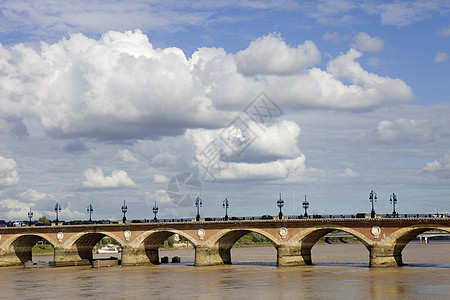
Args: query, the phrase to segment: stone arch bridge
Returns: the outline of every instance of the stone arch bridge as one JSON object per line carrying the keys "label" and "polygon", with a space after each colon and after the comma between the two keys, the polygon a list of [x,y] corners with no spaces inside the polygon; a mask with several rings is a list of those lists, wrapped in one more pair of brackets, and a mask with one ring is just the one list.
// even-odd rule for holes
{"label": "stone arch bridge", "polygon": [[158,249],[163,242],[173,234],[178,234],[191,243],[195,251],[195,266],[231,264],[231,248],[242,236],[250,232],[256,232],[266,237],[277,250],[277,266],[299,266],[312,264],[311,249],[320,238],[334,230],[340,230],[353,236],[367,248],[370,267],[393,267],[402,265],[402,250],[414,237],[428,230],[439,230],[450,232],[450,218],[400,218],[328,219],[319,219],[248,220],[228,221],[139,223],[41,226],[0,228],[0,266],[19,265],[32,258],[31,248],[40,240],[45,240],[54,247],[54,260],[58,263],[72,263],[76,264],[87,263],[93,260],[92,249],[105,235],[116,240],[122,247],[122,265],[159,264]]}

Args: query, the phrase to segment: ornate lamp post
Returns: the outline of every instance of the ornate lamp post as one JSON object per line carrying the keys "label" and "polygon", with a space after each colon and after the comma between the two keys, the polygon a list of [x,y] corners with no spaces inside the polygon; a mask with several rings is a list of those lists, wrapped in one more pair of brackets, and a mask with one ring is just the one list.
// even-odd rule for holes
{"label": "ornate lamp post", "polygon": [[284,202],[281,197],[281,193],[280,192],[280,197],[278,201],[277,202],[277,206],[278,206],[280,210],[279,215],[279,219],[281,220],[283,216],[282,209],[283,205],[284,207]]}
{"label": "ornate lamp post", "polygon": [[225,208],[225,221],[228,221],[229,218],[228,217],[227,211],[229,207],[229,202],[227,198],[223,201],[223,208]]}
{"label": "ornate lamp post", "polygon": [[89,212],[89,222],[92,222],[92,218],[91,217],[93,211],[93,207],[90,203],[89,206],[87,208],[87,212]]}
{"label": "ornate lamp post", "polygon": [[370,201],[372,206],[371,213],[371,218],[375,218],[374,201],[375,203],[377,199],[377,195],[372,189],[369,195],[369,201]]}
{"label": "ornate lamp post", "polygon": [[398,215],[395,209],[395,206],[397,202],[397,197],[394,192],[390,197],[390,203],[393,204],[393,217],[396,217]]}
{"label": "ornate lamp post", "polygon": [[56,217],[56,225],[58,225],[59,221],[59,212],[61,212],[61,205],[58,203],[56,203],[55,207],[54,211],[55,209]]}
{"label": "ornate lamp post", "polygon": [[202,201],[198,196],[195,201],[195,205],[197,209],[196,221],[199,221],[200,219],[200,207],[202,207]]}
{"label": "ornate lamp post", "polygon": [[309,207],[309,203],[306,199],[306,195],[305,194],[305,199],[303,203],[302,204],[305,211],[304,216],[306,218],[308,217],[307,210]]}
{"label": "ornate lamp post", "polygon": [[127,209],[128,209],[126,204],[124,199],[124,202],[121,208],[123,215],[123,223],[127,222],[126,221],[126,217]]}
{"label": "ornate lamp post", "polygon": [[28,213],[29,222],[29,226],[31,226],[32,222],[32,220],[31,222],[33,215],[33,213],[30,206],[30,211]]}
{"label": "ornate lamp post", "polygon": [[159,210],[159,209],[157,205],[156,200],[155,203],[152,209],[152,210],[154,214],[154,222],[157,222],[157,214]]}

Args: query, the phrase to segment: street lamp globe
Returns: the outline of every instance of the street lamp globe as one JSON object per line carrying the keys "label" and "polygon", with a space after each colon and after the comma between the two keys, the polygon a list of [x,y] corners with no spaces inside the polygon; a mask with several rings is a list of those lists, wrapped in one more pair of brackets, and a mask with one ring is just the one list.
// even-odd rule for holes
{"label": "street lamp globe", "polygon": [[282,200],[281,193],[279,195],[279,199],[277,201],[277,205],[279,208],[280,209],[279,214],[279,219],[281,220],[283,216],[282,209],[282,208],[284,205],[284,201]]}
{"label": "street lamp globe", "polygon": [[377,195],[372,189],[371,192],[369,194],[369,203],[370,201],[372,206],[371,213],[371,218],[375,218],[374,201],[375,203],[377,199]]}
{"label": "street lamp globe", "polygon": [[159,209],[157,205],[156,200],[155,203],[152,209],[152,210],[154,214],[154,222],[157,222],[157,214],[159,210]]}

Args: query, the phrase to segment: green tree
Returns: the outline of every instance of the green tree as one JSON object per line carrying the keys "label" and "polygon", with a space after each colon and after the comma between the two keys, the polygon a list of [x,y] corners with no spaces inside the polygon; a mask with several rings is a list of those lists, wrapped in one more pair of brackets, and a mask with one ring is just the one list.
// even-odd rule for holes
{"label": "green tree", "polygon": [[39,217],[39,222],[43,224],[49,224],[50,222],[50,221],[47,217],[43,216],[40,218]]}

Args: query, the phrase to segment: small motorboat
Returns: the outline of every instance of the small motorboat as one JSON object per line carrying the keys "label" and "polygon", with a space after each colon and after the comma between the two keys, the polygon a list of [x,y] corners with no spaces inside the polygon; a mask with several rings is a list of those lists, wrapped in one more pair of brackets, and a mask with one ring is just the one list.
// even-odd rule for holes
{"label": "small motorboat", "polygon": [[119,251],[119,250],[116,245],[110,244],[106,244],[108,245],[105,245],[101,248],[97,250],[98,254],[111,253],[118,253]]}

